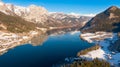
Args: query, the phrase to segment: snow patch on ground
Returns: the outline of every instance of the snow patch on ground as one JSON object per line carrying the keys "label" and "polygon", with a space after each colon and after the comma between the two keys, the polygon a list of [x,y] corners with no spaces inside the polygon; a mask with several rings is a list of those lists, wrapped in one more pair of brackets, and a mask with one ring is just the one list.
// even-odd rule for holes
{"label": "snow patch on ground", "polygon": [[105,52],[100,48],[98,50],[94,50],[90,52],[89,52],[85,55],[83,55],[79,56],[84,58],[85,57],[94,59],[95,58],[105,59],[104,54],[105,56]]}
{"label": "snow patch on ground", "polygon": [[0,31],[0,55],[7,51],[9,49],[22,44],[27,42],[29,40],[35,36],[39,34],[39,32],[37,31],[31,31],[28,33],[22,34],[18,34],[7,32]]}
{"label": "snow patch on ground", "polygon": [[117,35],[117,33],[113,33],[103,32],[98,32],[96,33],[89,33],[81,34],[81,38],[91,43],[93,43],[98,44],[102,47],[96,50],[91,51],[84,55],[79,56],[81,57],[85,57],[90,59],[91,58],[92,59],[97,58],[106,60],[112,64],[110,65],[113,65],[117,67],[118,66],[119,67],[120,61],[119,57],[120,59],[120,53],[118,53],[112,52],[108,50],[108,45],[109,47],[110,43],[114,43],[118,38]]}

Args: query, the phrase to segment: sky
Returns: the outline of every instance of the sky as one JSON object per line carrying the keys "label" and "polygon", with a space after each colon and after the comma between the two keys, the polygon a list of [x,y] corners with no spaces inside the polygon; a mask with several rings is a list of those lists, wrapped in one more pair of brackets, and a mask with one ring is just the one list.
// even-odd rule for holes
{"label": "sky", "polygon": [[1,0],[6,3],[10,3],[21,6],[25,6],[26,7],[32,4],[35,4],[36,5],[45,7],[49,12],[56,12],[71,13],[86,14],[97,14],[103,11],[109,7],[111,6],[115,6],[120,7],[120,0]]}

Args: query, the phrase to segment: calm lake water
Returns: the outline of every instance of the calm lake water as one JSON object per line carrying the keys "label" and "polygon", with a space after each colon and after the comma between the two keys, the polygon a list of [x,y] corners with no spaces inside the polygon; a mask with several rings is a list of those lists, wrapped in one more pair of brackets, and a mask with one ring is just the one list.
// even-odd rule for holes
{"label": "calm lake water", "polygon": [[52,65],[57,63],[63,60],[67,57],[75,57],[78,51],[79,52],[81,50],[85,49],[92,46],[91,44],[87,43],[87,42],[82,40],[79,38],[80,32],[70,32],[66,33],[57,35],[49,35],[46,41],[41,44],[42,45],[37,46],[33,46],[30,44],[22,45],[10,50],[6,53],[1,56],[0,57],[0,67],[51,67]]}

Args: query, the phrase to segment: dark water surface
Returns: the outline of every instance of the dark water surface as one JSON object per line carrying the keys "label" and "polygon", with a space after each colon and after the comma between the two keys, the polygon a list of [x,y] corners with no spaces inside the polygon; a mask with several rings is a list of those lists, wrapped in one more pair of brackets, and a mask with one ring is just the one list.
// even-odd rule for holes
{"label": "dark water surface", "polygon": [[80,32],[68,32],[68,33],[56,35],[49,35],[47,40],[41,45],[37,46],[33,46],[29,44],[24,45],[16,47],[16,48],[10,50],[6,53],[1,56],[0,57],[0,67],[50,67],[54,64],[58,63],[58,62],[63,60],[67,57],[75,57],[78,51],[79,52],[81,50],[85,49],[92,46],[92,45],[84,41],[79,38]]}

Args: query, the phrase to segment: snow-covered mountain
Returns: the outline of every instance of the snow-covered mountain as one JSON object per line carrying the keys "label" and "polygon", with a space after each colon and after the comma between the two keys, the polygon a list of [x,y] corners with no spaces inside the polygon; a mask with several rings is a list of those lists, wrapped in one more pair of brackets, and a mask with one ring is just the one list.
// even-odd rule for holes
{"label": "snow-covered mountain", "polygon": [[25,7],[18,6],[11,4],[6,4],[2,2],[0,2],[0,11],[8,15],[17,15],[25,19],[26,20],[37,23],[41,23],[46,21],[47,19],[47,15],[48,11],[43,7],[34,5],[29,5],[31,6]]}
{"label": "snow-covered mountain", "polygon": [[91,19],[91,17],[83,16],[78,15],[80,14],[75,15],[77,14],[68,14],[56,12],[54,13],[48,12],[47,9],[44,8],[44,7],[33,5],[27,6],[29,7],[24,7],[18,6],[11,4],[6,4],[2,2],[0,2],[0,11],[8,15],[17,16],[18,16],[28,21],[35,23],[37,23],[38,26],[43,27],[54,27],[69,26],[76,26],[76,25],[81,27],[82,26],[89,20]]}
{"label": "snow-covered mountain", "polygon": [[[59,23],[63,23],[61,24],[73,26],[75,25],[84,26],[84,25],[87,21],[91,19],[91,17],[83,16],[70,14],[60,13],[55,12],[53,13],[49,13],[49,19],[47,20],[51,20],[50,17],[53,19],[56,19],[55,23],[57,21]],[[60,26],[60,25],[59,24],[59,26]]]}
{"label": "snow-covered mountain", "polygon": [[81,16],[79,15],[68,14],[56,12],[52,13],[50,11],[49,16],[50,16],[56,19],[63,19],[67,17],[72,18],[79,18]]}

